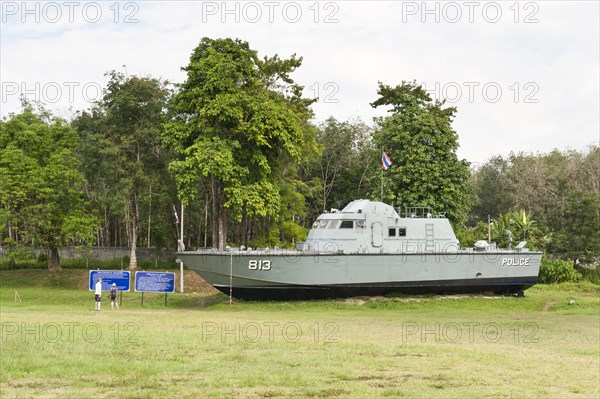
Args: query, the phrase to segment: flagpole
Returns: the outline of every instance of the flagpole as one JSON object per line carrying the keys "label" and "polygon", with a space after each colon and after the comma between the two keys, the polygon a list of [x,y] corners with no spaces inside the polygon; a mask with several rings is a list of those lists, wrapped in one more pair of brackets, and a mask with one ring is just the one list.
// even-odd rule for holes
{"label": "flagpole", "polygon": [[[383,202],[383,196],[384,178],[384,173],[383,164],[382,162],[381,173],[381,202]],[[384,153],[384,148],[382,146],[382,158]],[[382,161],[383,163],[383,158]]]}
{"label": "flagpole", "polygon": [[384,171],[382,167],[381,172],[381,200],[383,203],[383,195],[384,179]]}

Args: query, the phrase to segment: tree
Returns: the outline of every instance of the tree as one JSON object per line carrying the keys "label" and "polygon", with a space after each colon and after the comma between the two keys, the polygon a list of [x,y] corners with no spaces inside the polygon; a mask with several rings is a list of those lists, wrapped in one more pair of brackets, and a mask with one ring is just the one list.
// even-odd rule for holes
{"label": "tree", "polygon": [[491,238],[496,242],[499,247],[504,248],[508,248],[508,244],[509,230],[512,236],[512,232],[511,228],[512,222],[510,214],[501,214],[495,219],[491,221]]}
{"label": "tree", "polygon": [[494,156],[478,169],[474,175],[474,189],[476,198],[476,202],[470,213],[473,222],[487,220],[488,214],[491,218],[495,218],[501,214],[507,212],[511,209],[513,200],[509,190],[507,175],[510,165],[509,161],[501,156]]}
{"label": "tree", "polygon": [[80,111],[71,123],[72,127],[78,132],[80,144],[78,150],[78,156],[82,163],[81,169],[87,181],[88,196],[92,206],[97,212],[100,218],[100,226],[97,233],[96,246],[111,246],[111,235],[110,222],[118,203],[114,187],[110,182],[113,176],[114,161],[111,156],[116,150],[107,150],[110,142],[102,136],[100,125],[101,116],[97,107],[89,111]]}
{"label": "tree", "polygon": [[58,249],[67,244],[86,244],[93,240],[98,221],[94,214],[89,211],[88,202],[85,196],[85,179],[80,170],[81,164],[75,155],[78,143],[77,133],[62,120],[48,115],[36,115],[30,107],[26,107],[21,114],[12,116],[8,121],[0,124],[0,203],[2,207],[1,219],[2,229],[8,232],[8,239],[14,242],[26,243],[49,249],[48,266],[49,271],[61,271]]}
{"label": "tree", "polygon": [[318,173],[322,188],[321,193],[322,210],[323,212],[327,209],[328,199],[332,191],[338,182],[337,179],[344,169],[348,169],[351,163],[353,145],[357,138],[357,131],[352,125],[346,122],[338,122],[332,116],[320,125],[317,134],[317,141],[323,148],[321,159],[318,166]]}
{"label": "tree", "polygon": [[499,216],[491,221],[491,231],[492,239],[495,240],[500,247],[507,247],[509,242],[508,240],[509,236],[517,243],[521,241],[528,241],[530,245],[537,247],[541,242],[541,232],[537,227],[537,222],[533,220],[530,212],[520,209],[520,210],[498,215]]}
{"label": "tree", "polygon": [[600,200],[597,196],[587,195],[581,191],[577,191],[568,196],[567,205],[562,212],[561,224],[558,230],[554,232],[552,240],[549,246],[549,251],[566,259],[579,259],[583,261],[591,262],[598,257],[598,248],[600,248]]}
{"label": "tree", "polygon": [[102,100],[101,106],[105,113],[103,119],[107,137],[115,144],[118,151],[115,155],[117,174],[127,205],[126,219],[128,223],[128,239],[130,250],[130,269],[134,271],[137,267],[136,251],[141,220],[140,215],[141,198],[151,191],[150,187],[165,176],[161,172],[165,166],[161,147],[160,136],[169,95],[167,88],[168,82],[163,82],[157,79],[133,76],[128,78],[124,74],[113,71],[109,73],[110,78],[107,90]]}
{"label": "tree", "polygon": [[521,208],[519,211],[515,211],[511,213],[511,218],[514,228],[515,232],[512,232],[516,234],[516,239],[524,241],[528,239],[528,234],[536,227],[537,223],[532,217],[531,212],[527,212]]}
{"label": "tree", "polygon": [[301,65],[302,59],[292,55],[290,59],[281,59],[277,56],[260,58],[248,43],[235,39],[215,39],[203,38],[191,55],[190,62],[183,70],[187,72],[187,79],[181,86],[172,103],[172,120],[167,123],[163,139],[180,157],[169,164],[175,177],[180,197],[185,204],[191,202],[202,189],[208,191],[212,209],[212,246],[222,249],[227,241],[227,222],[229,217],[240,222],[244,218],[277,217],[280,207],[279,167],[286,162],[299,162],[304,137],[308,129],[307,122],[312,114],[308,107],[313,101],[301,98],[302,88],[290,78],[290,74]]}
{"label": "tree", "polygon": [[161,146],[160,135],[166,113],[166,107],[169,96],[168,83],[149,77],[128,76],[115,71],[106,74],[110,77],[104,96],[90,113],[82,113],[73,124],[78,128],[82,137],[82,153],[88,161],[85,168],[93,187],[94,199],[103,212],[103,229],[108,229],[110,216],[125,223],[126,242],[130,249],[130,270],[137,269],[137,248],[142,223],[148,218],[142,218],[142,207],[146,204],[149,218],[154,195],[161,194],[169,187],[165,152]]}
{"label": "tree", "polygon": [[317,216],[331,207],[341,209],[352,200],[369,196],[371,189],[371,175],[374,170],[373,160],[376,156],[372,141],[372,128],[359,119],[340,122],[333,117],[330,117],[319,125],[316,131],[316,140],[319,147],[312,155],[303,157],[303,178],[310,190],[308,195],[310,214],[310,225]]}
{"label": "tree", "polygon": [[[471,211],[472,215],[484,216],[488,214],[496,215],[496,221],[501,220],[503,215],[509,215],[511,222],[510,228],[519,240],[526,239],[537,248],[544,248],[554,255],[568,258],[575,256],[583,260],[591,260],[589,245],[596,242],[597,238],[594,232],[595,202],[600,200],[600,147],[591,144],[588,151],[582,152],[571,150],[564,151],[554,150],[545,154],[512,153],[505,157],[497,156],[492,158],[478,170],[474,177],[474,182],[478,199],[477,204]],[[506,243],[500,226],[496,239]],[[535,218],[535,222],[530,224],[531,218]]]}
{"label": "tree", "polygon": [[[383,198],[397,205],[429,207],[438,212],[445,212],[453,222],[464,222],[470,204],[469,165],[466,160],[459,160],[456,154],[458,147],[458,136],[451,126],[456,110],[453,106],[444,108],[444,102],[434,101],[422,87],[412,83],[403,81],[401,85],[393,87],[379,83],[378,93],[380,97],[370,105],[374,107],[391,106],[390,116],[377,118],[378,130],[374,135],[374,142],[389,155],[393,163],[392,167],[385,172],[386,187]],[[374,197],[379,197],[379,193],[374,193]]]}

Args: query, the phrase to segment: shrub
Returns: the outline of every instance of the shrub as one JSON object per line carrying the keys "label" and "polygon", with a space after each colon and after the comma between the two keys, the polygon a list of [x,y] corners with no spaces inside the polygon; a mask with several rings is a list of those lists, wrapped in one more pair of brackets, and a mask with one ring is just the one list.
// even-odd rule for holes
{"label": "shrub", "polygon": [[600,284],[600,267],[597,266],[593,267],[589,267],[591,268],[583,267],[579,270],[584,280],[588,281],[595,284]]}
{"label": "shrub", "polygon": [[582,276],[577,270],[575,270],[572,262],[557,259],[553,260],[543,257],[540,268],[539,283],[552,284],[567,282],[575,282],[581,280]]}

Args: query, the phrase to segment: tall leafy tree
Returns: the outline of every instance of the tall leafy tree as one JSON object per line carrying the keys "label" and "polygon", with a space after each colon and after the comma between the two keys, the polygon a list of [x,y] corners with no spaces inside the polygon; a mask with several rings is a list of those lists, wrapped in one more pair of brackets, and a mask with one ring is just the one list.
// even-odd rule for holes
{"label": "tall leafy tree", "polygon": [[[478,200],[471,212],[484,218],[485,214],[500,215],[496,221],[503,219],[501,214],[510,215],[514,222],[510,227],[520,239],[527,239],[538,248],[542,247],[554,255],[569,258],[577,257],[581,260],[592,261],[594,251],[590,248],[597,248],[596,219],[600,197],[600,151],[598,146],[592,144],[587,151],[581,152],[573,150],[562,151],[556,150],[543,154],[512,153],[505,157],[499,156],[493,157],[476,172],[474,179]],[[531,218],[535,218],[536,223],[530,224]],[[520,209],[519,213],[511,212]]]}
{"label": "tall leafy tree", "polygon": [[135,270],[137,266],[136,252],[141,222],[141,202],[151,186],[165,176],[161,172],[165,165],[161,152],[160,135],[165,116],[166,106],[169,96],[166,83],[157,79],[133,76],[129,77],[114,71],[109,73],[110,79],[101,105],[105,113],[103,122],[106,135],[115,145],[118,151],[115,155],[118,177],[126,203],[127,234],[130,250],[130,269]]}
{"label": "tall leafy tree", "polygon": [[[355,192],[359,190],[364,172],[360,170],[364,163],[360,161],[365,152],[370,156],[374,155],[365,150],[363,143],[370,141],[370,129],[361,121],[350,121],[340,122],[331,117],[319,126],[317,137],[317,142],[322,145],[323,150],[320,162],[318,166],[319,177],[322,184],[322,196],[323,212],[327,209],[330,204],[339,207],[356,198]],[[368,166],[373,167],[371,158]],[[332,195],[332,202],[328,201]]]}
{"label": "tall leafy tree", "polygon": [[72,244],[84,244],[93,241],[98,220],[89,209],[85,191],[86,180],[80,170],[81,164],[76,155],[78,140],[77,133],[64,121],[46,113],[39,115],[27,106],[22,113],[11,117],[8,121],[0,124],[0,202],[2,209],[0,216],[1,229],[7,232],[9,241],[24,243],[49,250],[48,267],[49,271],[60,271],[59,248]]}
{"label": "tall leafy tree", "polygon": [[540,244],[541,232],[537,227],[537,222],[533,220],[530,212],[520,209],[521,210],[510,212],[505,214],[501,214],[496,218],[491,221],[491,226],[492,239],[497,243],[499,247],[507,248],[509,235],[516,244],[522,241],[527,241],[537,249]]}
{"label": "tall leafy tree", "polygon": [[[130,249],[130,270],[137,269],[137,248],[141,235],[147,240],[146,228],[142,234],[142,227],[152,222],[146,222],[151,216],[151,203],[157,209],[157,202],[164,198],[169,187],[168,176],[166,172],[166,155],[161,145],[160,134],[166,115],[166,107],[170,94],[168,83],[151,77],[126,76],[122,73],[114,71],[108,73],[109,81],[103,97],[89,113],[82,113],[73,124],[80,132],[83,141],[81,154],[88,160],[85,167],[92,184],[93,198],[102,210],[103,218],[103,230],[109,229],[109,219],[124,221],[126,242]],[[110,243],[110,233],[106,231],[103,235]],[[144,208],[147,213],[143,215]]]}
{"label": "tall leafy tree", "polygon": [[565,258],[574,259],[591,262],[598,259],[599,255],[600,241],[600,199],[596,196],[587,194],[580,191],[576,191],[567,197],[567,204],[562,211],[562,217],[558,230],[554,232],[553,237],[548,249],[553,253]]}
{"label": "tall leafy tree", "polygon": [[370,105],[374,107],[389,106],[389,116],[377,118],[378,130],[374,135],[374,142],[391,157],[393,165],[385,174],[386,183],[384,199],[397,205],[412,206],[427,206],[438,212],[446,212],[449,218],[456,222],[464,222],[469,204],[469,164],[464,160],[458,159],[456,152],[458,148],[458,135],[451,126],[456,111],[455,107],[444,107],[444,103],[437,100],[433,101],[427,92],[420,86],[413,82],[401,82],[403,84],[393,87],[380,83],[378,89],[379,98]]}
{"label": "tall leafy tree", "polygon": [[280,207],[279,167],[286,161],[297,162],[300,158],[304,136],[307,131],[307,120],[312,116],[308,106],[313,101],[301,98],[302,89],[289,75],[301,65],[302,59],[293,55],[288,59],[281,59],[277,56],[260,58],[247,42],[236,39],[215,39],[203,38],[192,54],[188,66],[182,69],[187,73],[187,79],[173,99],[173,119],[167,123],[163,139],[179,156],[169,167],[175,176],[181,198],[185,203],[193,200],[202,189],[208,191],[212,210],[212,246],[224,248],[227,238],[227,222],[230,217],[239,221],[243,218],[277,217]]}
{"label": "tall leafy tree", "polygon": [[494,156],[478,169],[474,175],[474,189],[476,198],[476,202],[470,212],[474,222],[486,220],[488,215],[492,218],[495,218],[501,214],[508,212],[512,208],[513,198],[510,194],[510,188],[507,174],[510,166],[509,161],[501,156]]}
{"label": "tall leafy tree", "polygon": [[343,170],[349,167],[351,160],[351,150],[357,134],[350,124],[343,122],[339,122],[331,117],[320,125],[317,136],[317,142],[322,145],[323,151],[320,162],[318,166],[319,176],[322,188],[321,192],[322,211],[326,211],[328,204],[328,199],[338,180],[339,176]]}
{"label": "tall leafy tree", "polygon": [[305,179],[311,188],[310,212],[313,219],[321,213],[331,207],[342,208],[352,200],[366,196],[369,192],[370,172],[373,172],[374,166],[373,159],[376,157],[372,143],[372,128],[360,120],[337,121],[334,117],[330,117],[318,126],[316,136],[319,147],[313,156],[307,157]]}

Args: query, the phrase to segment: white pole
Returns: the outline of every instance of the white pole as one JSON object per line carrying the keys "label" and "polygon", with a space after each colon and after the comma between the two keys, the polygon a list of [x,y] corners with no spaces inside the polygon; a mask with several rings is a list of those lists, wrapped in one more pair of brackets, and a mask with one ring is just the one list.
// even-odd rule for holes
{"label": "white pole", "polygon": [[229,303],[231,306],[233,302],[232,299],[232,274],[233,264],[232,260],[233,254],[231,254],[230,257],[230,267],[229,286]]}
{"label": "white pole", "polygon": [[180,262],[180,292],[183,293],[184,291],[184,280],[183,276],[184,270],[184,265],[182,259]]}
{"label": "white pole", "polygon": [[[182,260],[180,263],[180,292],[183,293],[184,291],[184,265]],[[183,243],[184,235],[183,237],[184,210],[184,206],[182,202],[181,207],[181,214],[180,233],[180,237],[182,245],[183,247]]]}
{"label": "white pole", "polygon": [[180,238],[183,245],[184,242],[184,225],[184,206],[182,202],[181,207],[181,214],[180,233]]}

